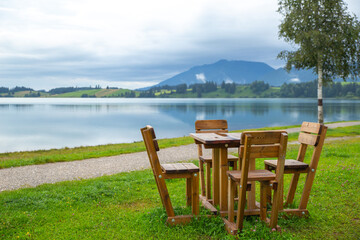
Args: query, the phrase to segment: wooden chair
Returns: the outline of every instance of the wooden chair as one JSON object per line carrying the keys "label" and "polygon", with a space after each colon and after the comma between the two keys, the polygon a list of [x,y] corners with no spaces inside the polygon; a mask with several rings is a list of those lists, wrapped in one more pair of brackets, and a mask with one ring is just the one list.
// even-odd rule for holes
{"label": "wooden chair", "polygon": [[[168,216],[167,221],[170,225],[185,223],[189,222],[193,216],[199,214],[199,175],[198,177],[199,168],[195,165],[191,163],[160,164],[157,152],[159,149],[154,130],[151,126],[147,126],[143,128],[142,127],[141,131],[147,151],[149,159],[153,172],[162,203],[165,209]],[[175,216],[175,215],[166,185],[165,179],[173,179],[175,178],[186,178],[186,191],[187,205],[192,207],[192,215],[181,215]]]}
{"label": "wooden chair", "polygon": [[[307,205],[309,198],[320,156],[324,142],[327,130],[326,126],[322,124],[309,122],[303,122],[301,127],[300,132],[298,139],[300,146],[297,158],[297,160],[285,160],[285,167],[284,174],[293,174],[286,200],[285,205],[286,206],[293,203],[294,198],[300,174],[305,172],[307,175],[302,195],[298,209],[287,209],[283,211],[300,216],[308,215]],[[304,160],[308,145],[314,146],[314,149],[310,163],[311,164],[304,163]],[[277,170],[277,160],[265,160],[265,168],[269,170]],[[271,202],[271,196],[268,192],[268,202]]]}
{"label": "wooden chair", "polygon": [[[284,131],[267,131],[251,132],[242,132],[241,141],[242,145],[243,145],[241,161],[240,170],[230,171],[227,172],[229,178],[228,219],[224,219],[226,230],[231,234],[235,235],[237,232],[242,230],[245,213],[246,192],[250,181],[260,181],[260,209],[258,213],[260,214],[260,219],[269,223],[270,227],[278,229],[277,222],[278,218],[279,206],[282,202],[280,198],[282,189],[284,166],[287,144],[287,133]],[[268,170],[250,170],[250,161],[253,161],[257,158],[272,158],[274,157],[278,158],[279,165],[278,163],[276,174]],[[271,218],[267,220],[267,203],[266,198],[267,190],[272,188],[274,191],[274,198],[271,213]],[[238,208],[236,212],[236,222],[234,222],[235,211],[234,210],[234,200],[237,184],[238,186]],[[257,211],[254,209],[248,209],[249,211]]]}
{"label": "wooden chair", "polygon": [[[198,143],[198,154],[200,171],[200,175],[201,195],[207,199],[211,199],[211,180],[212,156],[203,156],[203,145]],[[195,123],[195,127],[196,133],[228,133],[228,125],[226,120],[197,120]],[[237,165],[238,157],[229,154],[228,159],[229,165],[235,170],[237,169]],[[204,164],[206,167],[206,182],[205,184],[204,169]]]}

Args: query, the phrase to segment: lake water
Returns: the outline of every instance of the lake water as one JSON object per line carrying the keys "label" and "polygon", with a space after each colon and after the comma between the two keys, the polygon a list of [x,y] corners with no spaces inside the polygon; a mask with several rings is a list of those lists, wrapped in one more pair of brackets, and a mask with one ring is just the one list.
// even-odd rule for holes
{"label": "lake water", "polygon": [[[230,130],[299,124],[304,121],[317,121],[317,99],[311,99],[121,99],[117,98],[111,99],[67,99],[45,98],[0,98],[0,152],[5,152],[93,145],[139,141],[141,137],[140,128],[148,124],[154,126],[158,138],[186,136],[194,130],[194,122],[199,119],[227,119]],[[325,100],[325,121],[360,120],[360,101],[354,100]]]}

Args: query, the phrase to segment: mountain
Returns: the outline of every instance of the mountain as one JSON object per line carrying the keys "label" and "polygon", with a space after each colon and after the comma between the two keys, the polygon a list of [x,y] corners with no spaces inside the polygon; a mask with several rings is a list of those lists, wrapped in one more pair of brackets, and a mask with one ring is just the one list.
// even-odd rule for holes
{"label": "mountain", "polygon": [[187,71],[181,73],[161,82],[154,86],[159,86],[168,85],[172,86],[185,83],[188,85],[198,83],[210,82],[211,81],[220,84],[224,81],[228,83],[234,82],[240,84],[246,84],[255,81],[260,77],[275,70],[267,64],[259,62],[221,60],[215,63],[198,66],[193,67]]}
{"label": "mountain", "polygon": [[257,80],[262,81],[269,83],[272,86],[280,86],[284,83],[296,83],[312,81],[316,79],[317,79],[317,75],[314,74],[312,70],[298,70],[292,69],[289,73],[283,68],[279,68],[262,76]]}
{"label": "mountain", "polygon": [[[280,86],[284,83],[295,83],[312,81],[316,79],[317,77],[312,70],[292,70],[288,73],[284,68],[275,69],[262,62],[255,62],[235,60],[233,61],[221,60],[212,64],[207,64],[193,67],[186,71],[176,75],[157,84],[152,87],[155,87],[167,85],[174,86],[181,84],[185,84],[189,85],[197,83],[215,82],[219,85],[224,81],[227,83],[248,84],[258,80],[268,83],[272,86]],[[148,88],[136,89],[139,90],[149,90],[151,87],[146,87]]]}

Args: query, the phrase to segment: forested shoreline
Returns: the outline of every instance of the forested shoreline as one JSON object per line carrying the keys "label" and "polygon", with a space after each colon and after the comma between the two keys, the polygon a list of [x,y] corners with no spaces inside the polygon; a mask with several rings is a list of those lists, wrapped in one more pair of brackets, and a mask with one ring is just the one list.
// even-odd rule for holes
{"label": "forested shoreline", "polygon": [[[92,98],[106,97],[123,98],[316,98],[317,94],[317,81],[285,84],[279,87],[273,87],[269,84],[262,81],[256,81],[250,84],[222,83],[220,86],[213,82],[208,82],[190,85],[182,84],[174,86],[167,86],[153,87],[147,90],[140,91],[110,87],[102,88],[98,85],[94,87],[66,87],[56,88],[48,90],[35,90],[31,88],[18,86],[14,88],[0,87],[0,97],[69,97]],[[360,83],[356,82],[334,82],[326,85],[323,90],[323,93],[326,98],[335,98],[360,99]]]}

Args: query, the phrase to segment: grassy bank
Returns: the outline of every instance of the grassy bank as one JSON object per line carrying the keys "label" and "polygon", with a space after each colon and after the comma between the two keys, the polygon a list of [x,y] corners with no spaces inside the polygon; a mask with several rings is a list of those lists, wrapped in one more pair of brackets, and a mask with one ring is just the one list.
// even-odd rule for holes
{"label": "grassy bank", "polygon": [[[166,216],[160,201],[154,179],[150,170],[146,170],[103,177],[94,179],[43,185],[39,187],[8,192],[1,192],[0,197],[0,239],[7,239],[234,239],[225,233],[222,221],[219,217],[207,218],[201,218],[185,226],[169,227],[164,224]],[[308,206],[310,217],[306,219],[295,218],[281,218],[278,223],[282,228],[282,233],[272,232],[254,217],[246,219],[242,237],[249,239],[360,239],[360,207],[358,203],[360,199],[360,180],[360,166],[358,162],[360,155],[360,139],[349,140],[326,143],[324,147]],[[170,193],[174,206],[185,206],[185,184],[183,180],[174,179],[167,181]],[[289,146],[288,157],[293,159],[297,157],[298,146]],[[289,184],[290,176],[286,174],[285,183],[285,191]],[[177,208],[177,212],[190,213],[190,210]],[[295,201],[299,203],[300,188]],[[303,175],[299,182],[301,187],[304,180]],[[259,161],[258,167],[264,168]],[[202,208],[202,214],[207,213]],[[307,158],[312,155],[309,151]]]}
{"label": "grassy bank", "polygon": [[[113,144],[105,145],[82,147],[57,149],[36,151],[32,151],[8,153],[0,153],[0,168],[5,168],[29,165],[71,161],[103,157],[136,152],[145,151],[145,147],[143,142],[135,142],[133,143]],[[332,129],[328,129],[327,137],[336,137],[360,135],[360,125],[354,126]],[[177,146],[194,143],[193,139],[189,137],[179,137],[181,138],[163,139],[158,140],[160,148],[164,148]],[[272,129],[274,130],[298,127],[301,125],[293,125],[294,126],[260,128],[255,130],[268,130]],[[299,133],[291,133],[289,136],[289,141],[293,141],[297,139]]]}

